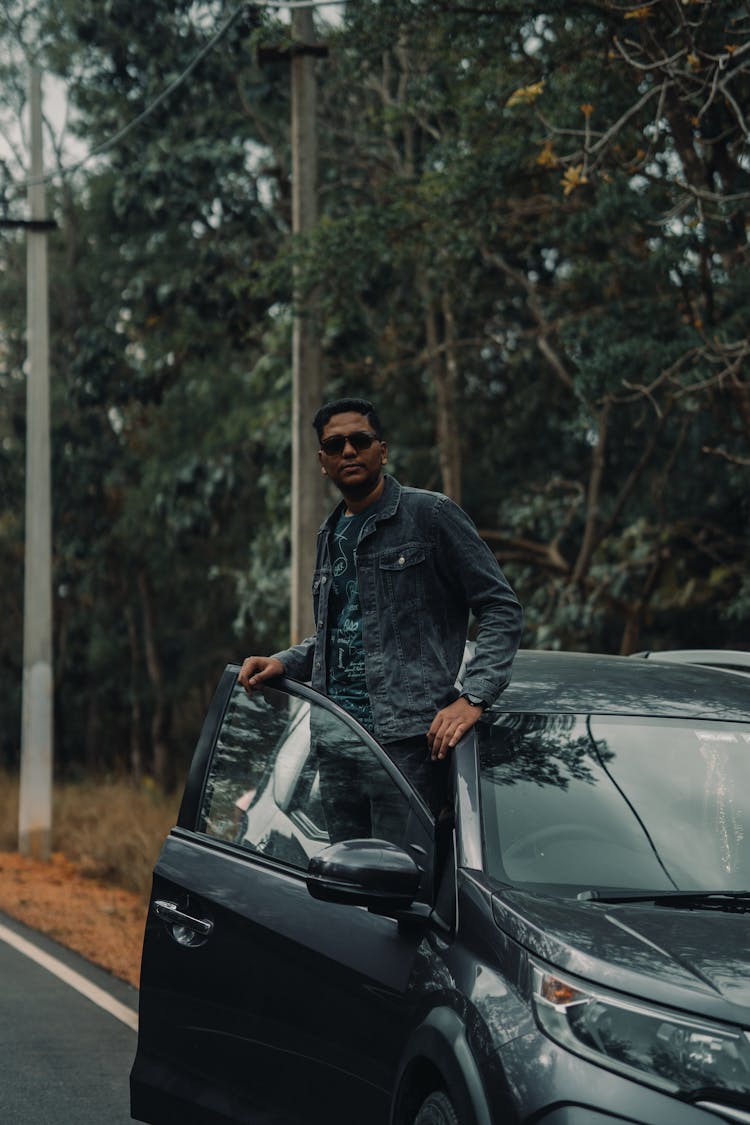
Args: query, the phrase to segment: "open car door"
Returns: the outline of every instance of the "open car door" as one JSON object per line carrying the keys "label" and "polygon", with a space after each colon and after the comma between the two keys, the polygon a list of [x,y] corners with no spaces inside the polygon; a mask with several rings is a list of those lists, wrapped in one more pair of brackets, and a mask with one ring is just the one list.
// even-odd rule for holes
{"label": "open car door", "polygon": [[[176,827],[169,834],[156,865],[143,947],[138,1048],[131,1075],[131,1112],[134,1119],[158,1125],[246,1122],[286,1125],[349,1125],[351,1120],[386,1125],[399,1055],[414,1019],[412,983],[421,970],[420,931],[359,906],[318,900],[309,893],[305,880],[310,859],[336,840],[368,835],[391,842],[411,856],[421,871],[417,902],[431,902],[434,824],[424,804],[373,739],[339,708],[307,687],[281,679],[249,696],[236,682],[238,667],[229,665],[221,679],[196,748]],[[375,828],[361,820],[368,805],[376,817]]]}

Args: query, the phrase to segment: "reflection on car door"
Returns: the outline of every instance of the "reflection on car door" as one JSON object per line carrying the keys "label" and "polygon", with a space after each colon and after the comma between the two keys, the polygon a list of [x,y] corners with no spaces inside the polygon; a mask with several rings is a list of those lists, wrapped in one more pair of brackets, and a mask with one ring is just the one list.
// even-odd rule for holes
{"label": "reflection on car door", "polygon": [[[236,684],[236,669],[229,668],[220,685],[197,748],[179,818],[157,862],[143,951],[138,1051],[131,1078],[133,1116],[152,1123],[277,1122],[281,1125],[330,1125],[356,1118],[365,1123],[387,1123],[390,1090],[402,1043],[411,1022],[410,982],[419,967],[419,932],[400,929],[396,921],[361,908],[318,901],[308,893],[303,877],[310,857],[329,843],[329,836],[356,825],[361,835],[368,803],[375,804],[376,827],[409,851],[424,871],[421,900],[430,900],[433,827],[426,810],[380,749],[344,714],[312,690],[286,682],[248,697]],[[320,761],[336,762],[339,754],[347,784],[338,788],[321,778]]]}

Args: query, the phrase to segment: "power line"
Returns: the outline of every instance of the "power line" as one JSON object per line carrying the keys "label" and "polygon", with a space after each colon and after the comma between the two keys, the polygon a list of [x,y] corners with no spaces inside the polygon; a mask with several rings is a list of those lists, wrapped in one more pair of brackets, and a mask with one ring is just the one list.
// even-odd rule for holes
{"label": "power line", "polygon": [[142,112],[132,119],[113,135],[89,151],[85,156],[72,165],[49,172],[42,176],[29,178],[14,185],[20,189],[48,183],[72,175],[94,158],[113,147],[155,111],[190,75],[204,58],[222,39],[241,15],[251,8],[287,9],[298,9],[331,6],[341,6],[346,0],[254,0],[241,4],[194,57],[182,73],[169,84]]}

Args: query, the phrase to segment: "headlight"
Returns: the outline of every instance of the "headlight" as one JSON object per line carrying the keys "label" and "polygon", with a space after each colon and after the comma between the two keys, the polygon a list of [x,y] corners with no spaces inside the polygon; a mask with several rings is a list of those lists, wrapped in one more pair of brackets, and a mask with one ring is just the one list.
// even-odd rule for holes
{"label": "headlight", "polygon": [[750,1040],[744,1031],[720,1024],[712,1024],[583,986],[532,964],[534,1008],[539,1025],[548,1036],[562,1046],[605,1067],[673,1094],[692,1095],[711,1090],[750,1094]]}

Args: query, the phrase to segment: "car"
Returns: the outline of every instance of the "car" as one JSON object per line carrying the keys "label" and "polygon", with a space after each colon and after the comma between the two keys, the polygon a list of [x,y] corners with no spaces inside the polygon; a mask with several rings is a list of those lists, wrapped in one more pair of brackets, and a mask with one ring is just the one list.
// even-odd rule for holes
{"label": "car", "polygon": [[740,674],[750,675],[750,652],[740,650],[681,649],[675,650],[646,650],[632,654],[633,658],[649,659],[669,662],[695,664],[720,668]]}
{"label": "car", "polygon": [[137,1050],[131,1073],[131,1114],[149,1125],[344,1125],[354,1119],[367,1125],[698,1125],[750,1121],[750,686],[746,678],[703,665],[588,654],[520,651],[509,688],[457,746],[452,758],[454,804],[434,817],[381,746],[346,713],[306,685],[279,678],[249,695],[237,685],[238,666],[225,668],[199,736],[177,819],[156,863],[143,943]]}

